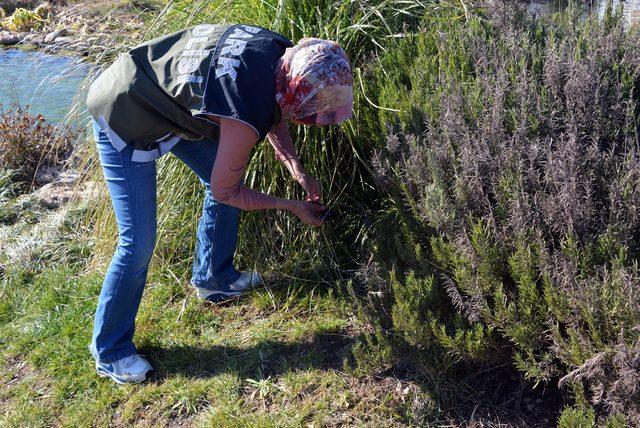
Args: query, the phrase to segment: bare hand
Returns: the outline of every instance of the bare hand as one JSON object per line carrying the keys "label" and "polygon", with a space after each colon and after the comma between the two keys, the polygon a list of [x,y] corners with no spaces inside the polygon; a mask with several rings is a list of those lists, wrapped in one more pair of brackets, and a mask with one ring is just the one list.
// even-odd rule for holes
{"label": "bare hand", "polygon": [[307,193],[307,201],[312,202],[320,202],[322,198],[322,188],[320,182],[308,174],[304,173],[299,176],[297,181],[303,188]]}
{"label": "bare hand", "polygon": [[296,201],[293,206],[291,210],[303,223],[314,226],[319,226],[323,224],[324,216],[325,211],[326,212],[327,208],[319,203],[311,202]]}

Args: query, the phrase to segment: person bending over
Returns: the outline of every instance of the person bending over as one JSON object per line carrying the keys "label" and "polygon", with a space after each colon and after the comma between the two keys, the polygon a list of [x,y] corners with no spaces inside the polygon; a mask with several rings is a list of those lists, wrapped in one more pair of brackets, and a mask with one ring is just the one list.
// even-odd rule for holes
{"label": "person bending over", "polygon": [[[108,187],[119,230],[118,245],[105,276],[96,310],[90,350],[95,359],[97,373],[120,383],[144,381],[151,365],[137,353],[133,342],[135,319],[141,299],[156,238],[156,159],[170,151],[195,172],[206,189],[202,214],[198,224],[195,256],[191,281],[201,299],[217,302],[238,296],[262,282],[258,272],[240,272],[234,266],[233,259],[237,242],[239,210],[287,209],[307,224],[316,226],[322,223],[321,187],[319,182],[305,172],[296,153],[287,123],[321,126],[340,123],[351,117],[353,101],[351,65],[338,43],[315,38],[304,38],[295,45],[280,34],[252,25],[215,25],[205,24],[185,29],[144,43],[119,56],[91,85],[87,101],[100,160]],[[286,200],[244,187],[243,178],[252,147],[266,137],[275,150],[275,154],[308,195],[306,201]]]}

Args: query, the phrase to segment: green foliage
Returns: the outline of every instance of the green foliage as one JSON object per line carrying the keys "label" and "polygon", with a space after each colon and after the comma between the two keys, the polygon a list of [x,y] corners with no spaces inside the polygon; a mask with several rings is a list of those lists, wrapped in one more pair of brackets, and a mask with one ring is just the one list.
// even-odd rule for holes
{"label": "green foliage", "polygon": [[32,11],[24,8],[19,8],[15,9],[11,16],[4,18],[4,16],[0,16],[3,20],[3,26],[12,31],[18,32],[36,30],[40,29],[48,17],[50,11],[50,7],[48,4],[44,4]]}
{"label": "green foliage", "polygon": [[627,419],[624,415],[620,414],[615,414],[607,418],[605,425],[608,428],[624,428],[628,426],[627,423]]}
{"label": "green foliage", "polygon": [[[386,147],[371,158],[380,189],[385,192],[397,228],[378,228],[373,251],[382,267],[380,276],[392,298],[386,306],[392,308],[388,322],[380,321],[388,334],[417,351],[409,358],[421,359],[434,344],[464,362],[499,362],[513,364],[532,382],[552,382],[576,369],[586,384],[585,396],[600,404],[640,417],[633,393],[617,395],[624,376],[638,377],[625,369],[634,360],[640,315],[637,260],[640,244],[636,230],[638,194],[630,183],[637,182],[638,75],[637,33],[623,31],[620,14],[610,12],[601,20],[594,16],[584,19],[576,9],[534,20],[511,2],[497,2],[493,9],[475,9],[465,20],[453,19],[455,10],[444,7],[433,14],[426,14],[419,32],[408,34],[366,71],[367,83],[378,97],[372,102],[389,109],[378,111],[379,120],[389,125]],[[563,424],[593,420],[595,414],[567,411]],[[416,242],[423,243],[420,255],[410,250]],[[418,270],[427,281],[415,282]]]}
{"label": "green foliage", "polygon": [[566,408],[562,413],[558,421],[558,428],[591,428],[596,426],[594,409]]}
{"label": "green foliage", "polygon": [[437,292],[434,288],[434,278],[430,276],[426,278],[417,278],[411,271],[403,284],[398,281],[393,273],[390,278],[395,299],[391,315],[395,327],[409,345],[420,347],[431,347],[434,336],[431,330],[431,324],[440,317],[432,310],[437,308],[438,297]]}
{"label": "green foliage", "polygon": [[377,328],[373,334],[365,335],[356,342],[350,351],[353,361],[345,360],[344,364],[347,371],[358,377],[371,376],[378,374],[392,367],[398,361],[393,348],[394,344],[389,338],[385,336],[380,328]]}

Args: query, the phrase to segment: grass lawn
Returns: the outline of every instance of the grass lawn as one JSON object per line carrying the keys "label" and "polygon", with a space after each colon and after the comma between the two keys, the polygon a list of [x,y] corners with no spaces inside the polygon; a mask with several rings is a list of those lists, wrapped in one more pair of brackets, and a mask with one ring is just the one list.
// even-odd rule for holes
{"label": "grass lawn", "polygon": [[[148,357],[156,370],[145,384],[122,386],[97,376],[87,346],[90,340],[93,316],[102,280],[100,269],[90,269],[85,262],[92,246],[74,230],[74,210],[67,212],[62,232],[40,239],[27,259],[19,263],[6,257],[25,235],[25,221],[37,231],[38,219],[48,221],[51,214],[60,215],[23,202],[22,207],[34,215],[16,215],[12,224],[5,224],[3,259],[4,267],[0,273],[0,426],[173,426],[331,426],[352,425],[384,426],[405,425],[414,401],[422,394],[416,385],[391,378],[357,378],[347,370],[350,350],[363,328],[356,320],[353,306],[339,286],[299,281],[280,282],[226,306],[218,306],[199,301],[190,287],[160,267],[152,270],[138,316],[135,341],[140,353]],[[10,227],[20,235],[12,241],[6,231]]]}

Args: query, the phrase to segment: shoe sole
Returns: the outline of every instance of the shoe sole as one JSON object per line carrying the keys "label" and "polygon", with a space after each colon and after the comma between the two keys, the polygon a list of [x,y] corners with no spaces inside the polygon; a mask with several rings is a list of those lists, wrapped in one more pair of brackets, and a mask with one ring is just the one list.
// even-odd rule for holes
{"label": "shoe sole", "polygon": [[214,304],[221,304],[231,302],[237,300],[241,297],[249,293],[248,290],[247,292],[227,293],[221,292],[213,293],[205,297],[197,293],[197,295],[200,300]]}
{"label": "shoe sole", "polygon": [[261,289],[266,288],[265,283],[261,283],[256,285],[245,291],[235,292],[228,292],[216,291],[211,294],[207,296],[202,296],[198,290],[196,290],[196,294],[199,300],[215,304],[222,304],[235,301],[244,296]]}
{"label": "shoe sole", "polygon": [[110,378],[115,382],[120,385],[135,384],[140,383],[146,380],[146,372],[144,378],[139,380],[125,381],[119,379],[112,374],[100,368],[96,368],[96,371],[99,377],[106,377]]}

